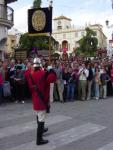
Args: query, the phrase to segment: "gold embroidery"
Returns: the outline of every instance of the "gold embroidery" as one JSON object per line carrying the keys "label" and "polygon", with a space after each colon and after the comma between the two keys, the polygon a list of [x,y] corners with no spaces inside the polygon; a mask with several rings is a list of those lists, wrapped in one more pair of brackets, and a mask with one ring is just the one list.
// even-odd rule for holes
{"label": "gold embroidery", "polygon": [[44,28],[46,24],[46,16],[44,11],[40,10],[36,10],[33,14],[32,19],[32,25],[34,29],[38,31],[42,31]]}

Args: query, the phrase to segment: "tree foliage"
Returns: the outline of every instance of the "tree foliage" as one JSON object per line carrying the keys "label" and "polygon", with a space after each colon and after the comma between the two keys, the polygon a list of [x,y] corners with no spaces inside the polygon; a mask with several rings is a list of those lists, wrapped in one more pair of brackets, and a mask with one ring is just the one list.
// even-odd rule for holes
{"label": "tree foliage", "polygon": [[34,47],[38,49],[36,50],[43,50],[41,49],[45,50],[43,49],[48,50],[49,48],[49,40],[47,36],[37,36],[39,37],[35,36],[30,36],[28,35],[30,34],[26,33],[22,35],[21,35],[20,39],[19,46],[20,49],[24,49],[28,51],[28,52],[32,51]]}
{"label": "tree foliage", "polygon": [[41,6],[42,1],[40,0],[34,0],[33,4],[33,8],[40,8]]}
{"label": "tree foliage", "polygon": [[80,53],[81,53],[85,55],[86,56],[95,56],[97,48],[98,43],[98,39],[95,37],[96,33],[95,35],[95,31],[92,30],[89,28],[84,29],[86,30],[86,35],[78,41],[79,45],[79,48],[77,49],[79,54]]}

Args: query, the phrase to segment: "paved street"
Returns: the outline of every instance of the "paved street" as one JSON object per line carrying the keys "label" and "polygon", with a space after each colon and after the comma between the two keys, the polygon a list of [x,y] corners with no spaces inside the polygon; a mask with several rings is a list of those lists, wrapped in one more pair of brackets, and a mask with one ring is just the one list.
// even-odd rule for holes
{"label": "paved street", "polygon": [[45,139],[49,139],[49,144],[42,146],[35,146],[36,126],[36,122],[34,114],[32,110],[32,103],[28,102],[24,104],[17,104],[13,103],[9,104],[2,104],[0,107],[0,150],[113,150],[113,98],[108,98],[110,99],[102,100],[80,101],[64,103],[64,104],[57,102],[53,103],[52,106],[51,112],[47,118],[46,124],[49,128],[49,131],[44,136]]}

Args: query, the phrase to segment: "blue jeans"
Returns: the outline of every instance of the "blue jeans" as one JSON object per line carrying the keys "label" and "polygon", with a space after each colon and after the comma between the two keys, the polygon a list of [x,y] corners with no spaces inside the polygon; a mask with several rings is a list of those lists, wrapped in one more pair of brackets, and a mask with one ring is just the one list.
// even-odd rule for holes
{"label": "blue jeans", "polygon": [[91,97],[95,97],[95,82],[93,80],[91,88]]}
{"label": "blue jeans", "polygon": [[67,88],[67,92],[66,99],[69,100],[74,100],[75,92],[75,83],[68,83]]}
{"label": "blue jeans", "polygon": [[100,93],[99,92],[99,84],[97,83],[95,83],[95,97],[99,98]]}

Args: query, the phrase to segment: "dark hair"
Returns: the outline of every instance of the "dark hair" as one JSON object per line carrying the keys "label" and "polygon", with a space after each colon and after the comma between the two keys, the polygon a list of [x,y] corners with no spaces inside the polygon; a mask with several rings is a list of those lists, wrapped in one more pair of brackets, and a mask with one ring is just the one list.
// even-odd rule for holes
{"label": "dark hair", "polygon": [[42,68],[40,67],[34,67],[34,71],[40,70]]}
{"label": "dark hair", "polygon": [[47,61],[44,66],[44,68],[47,68],[49,64]]}
{"label": "dark hair", "polygon": [[22,68],[22,66],[18,66],[17,65],[16,70],[18,69],[21,70]]}

